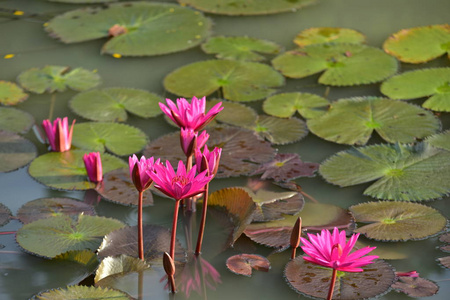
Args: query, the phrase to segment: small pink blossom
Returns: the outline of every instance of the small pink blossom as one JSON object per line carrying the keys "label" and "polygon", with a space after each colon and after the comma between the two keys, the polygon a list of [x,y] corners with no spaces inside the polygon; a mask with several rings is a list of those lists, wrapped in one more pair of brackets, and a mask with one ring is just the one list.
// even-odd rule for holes
{"label": "small pink blossom", "polygon": [[88,154],[84,154],[83,159],[89,180],[96,183],[100,182],[103,180],[103,176],[102,165],[100,154],[99,152],[92,152]]}
{"label": "small pink blossom", "polygon": [[308,234],[309,240],[301,238],[302,245],[301,247],[307,256],[303,257],[306,260],[322,266],[332,268],[339,271],[352,272],[361,272],[364,270],[360,267],[373,263],[373,260],[378,258],[378,256],[364,256],[377,247],[368,247],[368,246],[350,253],[356,242],[359,235],[359,233],[351,236],[347,243],[346,240],[345,231],[338,232],[340,231],[335,227],[332,234],[327,230],[322,230],[318,235]]}
{"label": "small pink blossom", "polygon": [[200,150],[201,149],[196,149],[195,155],[197,170],[199,173],[203,171],[208,170],[208,175],[212,175],[214,177],[217,173],[220,159],[222,150],[223,149],[215,147],[213,151],[209,151],[208,146],[204,146],[203,154]]}
{"label": "small pink blossom", "polygon": [[137,157],[134,153],[133,156],[129,157],[129,166],[130,176],[136,188],[140,192],[142,192],[149,188],[153,181],[150,177],[147,172],[153,170],[154,165],[160,163],[160,160],[158,158],[155,162],[153,157],[147,159],[143,155],[139,161]]}
{"label": "small pink blossom", "polygon": [[52,124],[49,119],[43,120],[42,125],[44,129],[49,143],[52,151],[61,152],[69,151],[71,147],[73,128],[75,121],[74,119],[71,126],[69,130],[68,122],[68,118],[64,117],[63,119],[59,118],[55,119]]}
{"label": "small pink blossom", "polygon": [[193,97],[190,104],[186,99],[182,98],[177,98],[177,102],[176,106],[175,103],[169,99],[166,99],[167,106],[162,103],[158,103],[161,109],[175,124],[181,128],[188,129],[198,132],[203,128],[223,109],[221,101],[213,107],[205,114],[206,104],[206,98],[204,97],[200,99]]}
{"label": "small pink blossom", "polygon": [[209,137],[209,134],[205,131],[203,131],[200,135],[196,132],[190,129],[187,129],[181,128],[180,135],[180,139],[181,147],[183,151],[187,157],[193,155],[196,149],[201,149],[206,143]]}

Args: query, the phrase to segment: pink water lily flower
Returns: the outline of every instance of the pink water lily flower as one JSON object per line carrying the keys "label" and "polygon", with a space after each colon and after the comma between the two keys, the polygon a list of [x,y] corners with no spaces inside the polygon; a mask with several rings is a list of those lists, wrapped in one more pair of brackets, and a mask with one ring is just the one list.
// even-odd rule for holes
{"label": "pink water lily flower", "polygon": [[73,128],[75,121],[74,119],[71,126],[69,130],[68,119],[69,118],[65,117],[63,119],[59,118],[55,119],[52,124],[50,120],[43,120],[42,125],[44,129],[49,143],[52,151],[61,152],[69,151],[71,147]]}
{"label": "pink water lily flower", "polygon": [[186,156],[190,156],[193,155],[196,149],[201,149],[206,143],[209,137],[209,134],[205,131],[203,131],[200,135],[196,132],[191,129],[186,129],[182,128],[181,127],[180,138],[181,147]]}
{"label": "pink water lily flower", "polygon": [[83,159],[88,176],[90,181],[93,182],[97,183],[102,181],[103,180],[103,176],[102,165],[100,154],[99,152],[92,152],[88,154],[84,154]]}
{"label": "pink water lily flower", "polygon": [[212,179],[212,176],[206,176],[206,171],[203,172],[196,175],[196,168],[192,168],[189,172],[186,171],[186,167],[182,161],[180,160],[178,164],[177,172],[176,173],[168,160],[165,167],[163,164],[154,165],[154,172],[147,171],[149,175],[153,180],[155,184],[155,187],[168,196],[174,198],[175,200],[179,200],[188,198],[203,192],[206,184]]}
{"label": "pink water lily flower", "polygon": [[199,150],[201,149],[196,149],[195,153],[195,157],[196,161],[197,171],[200,172],[207,170],[208,170],[208,175],[212,175],[214,177],[217,173],[220,159],[222,150],[221,148],[214,147],[213,151],[209,151],[208,146],[204,146],[203,153]]}
{"label": "pink water lily flower", "polygon": [[140,192],[142,192],[149,188],[153,181],[149,175],[147,171],[153,170],[154,165],[160,163],[160,158],[155,161],[153,157],[147,159],[143,155],[140,160],[139,160],[135,154],[134,155],[129,157],[129,166],[130,176],[136,188]]}
{"label": "pink water lily flower", "polygon": [[161,109],[178,127],[186,129],[190,129],[197,132],[203,128],[223,109],[222,102],[220,102],[214,106],[205,114],[206,104],[206,98],[204,97],[200,99],[193,97],[190,104],[186,99],[182,98],[177,98],[177,104],[170,100],[171,99],[166,99],[167,106],[162,103],[158,103]]}
{"label": "pink water lily flower", "polygon": [[379,257],[372,255],[364,256],[377,247],[368,247],[368,246],[350,253],[356,242],[359,235],[359,233],[351,236],[348,242],[346,242],[346,238],[345,231],[338,232],[340,231],[335,227],[332,234],[327,230],[322,230],[318,235],[308,234],[309,240],[301,237],[302,249],[308,256],[302,257],[306,260],[322,266],[332,268],[339,271],[352,272],[361,272],[364,270],[360,267],[373,263],[373,260]]}

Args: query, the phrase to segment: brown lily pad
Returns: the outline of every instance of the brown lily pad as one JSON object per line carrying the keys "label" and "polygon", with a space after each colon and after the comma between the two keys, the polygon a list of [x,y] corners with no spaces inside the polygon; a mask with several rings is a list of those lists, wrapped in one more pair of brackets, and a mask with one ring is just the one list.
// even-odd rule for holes
{"label": "brown lily pad", "polygon": [[434,295],[438,292],[439,288],[437,284],[430,280],[419,277],[409,277],[401,276],[391,287],[396,290],[406,294],[411,297],[417,297],[415,298],[424,297],[429,297]]}
{"label": "brown lily pad", "polygon": [[444,234],[443,234],[439,237],[439,241],[447,243],[450,243],[450,233],[446,233]]}
{"label": "brown lily pad", "polygon": [[232,256],[227,259],[226,264],[227,268],[232,272],[236,274],[251,277],[252,273],[252,268],[259,271],[268,272],[270,268],[270,264],[269,260],[265,257],[259,255],[253,254],[241,254]]}
{"label": "brown lily pad", "polygon": [[10,221],[10,216],[11,218],[12,214],[8,207],[7,208],[4,204],[0,203],[0,226],[2,226],[6,224]]}
{"label": "brown lily pad", "polygon": [[450,269],[450,256],[445,256],[447,257],[438,258],[439,263],[440,263],[443,267],[448,268]]}

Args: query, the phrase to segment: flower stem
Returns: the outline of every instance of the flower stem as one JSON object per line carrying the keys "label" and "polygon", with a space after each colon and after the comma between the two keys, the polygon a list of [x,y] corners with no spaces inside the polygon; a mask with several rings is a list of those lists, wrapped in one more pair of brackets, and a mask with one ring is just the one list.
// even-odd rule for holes
{"label": "flower stem", "polygon": [[143,239],[143,227],[142,216],[143,196],[143,191],[139,191],[138,211],[138,249],[139,257],[143,262],[144,258]]}
{"label": "flower stem", "polygon": [[337,269],[333,269],[330,285],[329,291],[328,293],[327,300],[331,300],[332,299],[335,286],[337,271]]}
{"label": "flower stem", "polygon": [[201,249],[204,232],[205,225],[206,221],[207,207],[208,198],[209,186],[209,182],[205,187],[203,203],[201,220],[197,242],[197,244],[195,254],[198,255],[201,253]]}
{"label": "flower stem", "polygon": [[51,121],[53,116],[54,109],[56,97],[56,94],[54,93],[52,93],[51,96],[50,104],[49,115],[48,119]]}
{"label": "flower stem", "polygon": [[176,234],[177,225],[178,215],[180,200],[176,200],[174,212],[172,227],[171,238],[170,250],[169,254],[172,259],[176,259],[174,257],[175,248]]}

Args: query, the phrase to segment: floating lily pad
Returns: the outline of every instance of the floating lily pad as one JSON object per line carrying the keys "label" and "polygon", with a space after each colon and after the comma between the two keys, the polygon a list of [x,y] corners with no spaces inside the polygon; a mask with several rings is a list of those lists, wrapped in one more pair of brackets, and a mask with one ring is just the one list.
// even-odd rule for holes
{"label": "floating lily pad", "polygon": [[259,271],[268,272],[270,268],[270,263],[267,258],[260,255],[252,254],[240,254],[232,256],[227,259],[226,264],[227,268],[232,272],[236,274],[251,277],[252,273],[252,268]]}
{"label": "floating lily pad", "polygon": [[448,256],[444,257],[438,258],[438,260],[441,265],[446,268],[450,268],[450,256]]}
{"label": "floating lily pad", "polygon": [[392,100],[384,98],[370,97],[358,97],[349,99],[342,99],[334,103],[326,113],[319,117],[308,120],[308,128],[316,135],[326,140],[342,144],[349,144],[366,145],[374,130],[385,140],[392,143],[396,142],[409,143],[432,134],[439,130],[441,126],[439,119],[430,112],[413,105],[404,102]]}
{"label": "floating lily pad", "polygon": [[355,245],[355,249],[360,249],[368,246],[373,247],[377,247],[371,251],[369,254],[379,256],[380,259],[391,260],[407,259],[413,257],[415,254],[413,250],[411,249],[411,245],[407,243],[390,243],[382,242],[371,240],[365,240],[361,235]]}
{"label": "floating lily pad", "polygon": [[93,88],[101,83],[100,77],[96,72],[87,70],[82,68],[78,68],[71,70],[70,67],[58,66],[46,66],[42,68],[33,68],[25,71],[20,74],[17,79],[21,86],[30,91],[36,93],[41,94],[45,92],[53,93],[54,91],[62,92],[69,88],[78,91],[82,91]]}
{"label": "floating lily pad", "polygon": [[422,105],[423,107],[437,111],[450,111],[450,68],[431,68],[427,69],[423,69],[406,72],[402,74],[394,76],[385,81],[381,86],[381,92],[392,99],[413,99],[430,96]]}
{"label": "floating lily pad", "polygon": [[447,131],[428,137],[426,140],[427,143],[437,148],[445,149],[446,150],[450,151],[450,130],[447,130]]}
{"label": "floating lily pad", "polygon": [[123,274],[131,272],[137,272],[142,271],[151,267],[146,263],[138,258],[122,254],[118,256],[110,256],[103,259],[101,263],[96,272],[95,279],[95,283],[106,277],[117,274]]}
{"label": "floating lily pad", "polygon": [[282,145],[299,141],[307,135],[308,130],[304,121],[294,117],[287,119],[274,117],[270,116],[260,115],[254,125],[250,127],[253,130],[262,138],[269,140],[273,144]]}
{"label": "floating lily pad", "polygon": [[21,136],[5,131],[0,131],[0,173],[13,171],[26,165],[32,161],[37,155],[37,151],[35,145],[28,140],[21,137]]}
{"label": "floating lily pad", "polygon": [[114,230],[124,227],[123,223],[117,220],[109,218],[95,216],[91,216],[80,214],[77,218],[61,215],[39,220],[25,225],[17,231],[16,239],[20,246],[28,252],[40,256],[51,258],[68,251],[89,249],[94,250],[98,248],[103,238],[103,236]]}
{"label": "floating lily pad", "polygon": [[429,61],[449,52],[450,48],[450,25],[446,24],[434,25],[404,29],[400,30],[389,37],[383,44],[383,49],[388,53],[394,56],[402,62],[413,63],[423,63]]}
{"label": "floating lily pad", "polygon": [[396,290],[404,293],[411,297],[417,297],[415,298],[424,297],[429,297],[434,295],[438,292],[439,288],[437,284],[430,280],[419,277],[409,277],[401,276],[391,287]]}
{"label": "floating lily pad", "polygon": [[256,53],[273,54],[278,54],[282,49],[280,46],[273,42],[265,40],[248,37],[229,37],[219,36],[211,38],[201,45],[203,51],[204,51],[208,54],[216,54],[216,57],[220,59],[226,59],[244,61],[260,61],[265,60],[265,57]]}
{"label": "floating lily pad", "polygon": [[290,240],[292,229],[299,216],[302,218],[302,228],[311,231],[319,231],[323,229],[331,229],[335,227],[342,228],[348,228],[353,222],[352,217],[348,211],[336,206],[328,204],[312,203],[306,203],[303,208],[299,213],[292,216],[288,215],[282,215],[285,219],[262,223],[252,223],[245,229],[244,233],[255,242],[261,244],[271,247],[280,248],[286,247],[290,244]]}
{"label": "floating lily pad", "polygon": [[444,233],[446,234],[441,235],[439,239],[439,241],[447,243],[450,243],[450,233]]}
{"label": "floating lily pad", "polygon": [[250,101],[262,99],[270,95],[275,92],[274,88],[282,86],[285,78],[271,67],[263,64],[250,62],[243,62],[227,60],[209,60],[194,63],[187,65],[173,71],[165,77],[164,82],[165,89],[174,94],[185,97],[202,96],[207,96],[220,89],[223,94],[223,98],[233,101]]}
{"label": "floating lily pad", "polygon": [[124,292],[108,288],[97,287],[89,286],[73,285],[65,288],[61,288],[48,291],[42,292],[32,298],[34,300],[52,300],[69,299],[73,300],[92,299],[104,299],[125,300],[129,300],[133,299]]}
{"label": "floating lily pad", "polygon": [[361,44],[366,42],[366,37],[361,33],[355,30],[346,28],[330,27],[316,27],[303,30],[294,38],[294,43],[301,47],[307,46],[312,44],[333,43],[348,43]]}
{"label": "floating lily pad", "polygon": [[53,2],[70,3],[78,4],[79,3],[84,3],[88,4],[93,3],[99,3],[114,2],[118,0],[49,0],[47,1]]}
{"label": "floating lily pad", "polygon": [[17,217],[22,223],[27,224],[36,220],[59,215],[67,215],[71,216],[75,215],[77,216],[81,213],[92,216],[96,215],[94,207],[78,200],[70,198],[40,198],[26,203],[19,209],[17,213]]}
{"label": "floating lily pad", "polygon": [[[114,170],[104,174],[102,184],[97,185],[96,189],[99,194],[105,199],[119,204],[126,205],[138,205],[138,193],[130,177],[130,173],[128,168],[126,169],[120,169]],[[153,205],[153,197],[150,191],[146,190],[143,194],[143,206],[148,206]]]}
{"label": "floating lily pad", "polygon": [[10,216],[11,218],[12,214],[8,207],[7,207],[2,203],[0,203],[0,226],[2,226],[6,224],[10,221]]}
{"label": "floating lily pad", "polygon": [[24,92],[19,86],[12,82],[6,81],[0,81],[0,104],[5,105],[15,105],[24,101],[28,98],[29,95]]}
{"label": "floating lily pad", "polygon": [[306,163],[300,160],[300,156],[295,153],[279,153],[275,156],[274,160],[263,164],[256,170],[251,174],[262,174],[260,179],[266,179],[268,178],[273,179],[276,181],[287,181],[301,177],[313,177],[318,169],[320,164],[316,163]]}
{"label": "floating lily pad", "polygon": [[87,119],[95,121],[113,121],[123,122],[127,120],[127,112],[129,112],[143,118],[148,118],[156,116],[162,113],[158,103],[162,101],[162,97],[144,90],[128,88],[107,88],[99,90],[93,90],[77,94],[69,103],[71,109],[77,114]]}
{"label": "floating lily pad", "polygon": [[65,43],[73,43],[110,37],[102,49],[102,53],[115,54],[130,56],[157,55],[170,53],[185,50],[199,45],[210,33],[212,22],[196,11],[172,4],[141,2],[129,2],[106,5],[101,7],[88,7],[67,12],[51,19],[45,29],[51,36],[59,39]]}
{"label": "floating lily pad", "polygon": [[[207,143],[209,148],[218,147],[222,148],[222,153],[218,171],[216,177],[219,178],[234,176],[247,175],[257,169],[258,165],[272,159],[275,155],[275,150],[270,147],[270,143],[258,139],[252,131],[244,129],[231,127],[215,127],[207,129],[210,137]],[[185,156],[180,147],[179,132],[175,132],[161,137],[148,144],[144,150],[143,154],[147,157],[155,156],[160,157],[163,161],[167,159],[175,166],[179,160],[185,160]]]}
{"label": "floating lily pad", "polygon": [[34,120],[33,116],[27,112],[12,108],[6,108],[0,107],[0,130],[10,131],[16,133],[24,133],[28,132],[31,127],[33,126]]}
{"label": "floating lily pad", "polygon": [[72,144],[77,147],[89,151],[96,151],[103,152],[107,150],[114,154],[122,156],[140,152],[148,142],[147,137],[144,132],[137,128],[128,125],[109,122],[86,122],[84,123],[75,124],[73,132],[73,137]]}
{"label": "floating lily pad", "polygon": [[[56,189],[71,190],[83,190],[95,188],[97,184],[89,181],[82,157],[86,151],[74,150],[70,151],[62,152],[51,152],[38,157],[30,164],[29,173],[34,179],[43,184]],[[124,161],[114,156],[105,153],[101,155],[103,170],[104,173],[117,169],[126,167],[127,165]]]}
{"label": "floating lily pad", "polygon": [[320,174],[329,182],[344,187],[378,180],[365,190],[364,194],[375,198],[382,199],[412,201],[422,201],[442,197],[450,192],[450,169],[449,164],[450,152],[438,149],[423,143],[415,145],[374,145],[340,152],[323,162],[319,170]]}
{"label": "floating lily pad", "polygon": [[[395,280],[395,273],[392,267],[387,263],[379,259],[366,266],[362,266],[363,272],[338,272],[338,276],[334,290],[333,299],[346,299],[350,300],[374,298],[388,292]],[[332,272],[332,269],[323,267],[304,260],[301,255],[287,263],[284,274],[289,285],[300,294],[326,299],[330,284]]]}
{"label": "floating lily pad", "polygon": [[348,86],[373,83],[381,81],[397,72],[398,66],[396,59],[390,56],[379,49],[359,44],[339,44],[320,44],[312,45],[296,50],[286,52],[275,58],[272,62],[274,68],[278,70],[284,75],[291,78],[303,78],[320,72],[325,71],[319,78],[319,83],[334,86]]}
{"label": "floating lily pad", "polygon": [[223,110],[215,117],[213,121],[227,124],[240,127],[245,127],[253,125],[257,121],[258,116],[255,110],[250,107],[240,103],[231,102],[227,101],[216,100],[212,100],[206,102],[206,110],[208,110],[212,107],[219,102],[222,102]]}
{"label": "floating lily pad", "polygon": [[217,14],[230,15],[254,15],[271,14],[295,10],[315,2],[315,0],[293,0],[288,1],[278,0],[258,0],[249,2],[244,0],[225,0],[227,1],[219,0],[177,0],[182,5],[188,5],[205,12]]}
{"label": "floating lily pad", "polygon": [[354,205],[349,208],[358,223],[367,223],[369,224],[357,228],[355,231],[366,235],[368,238],[385,241],[400,241],[424,239],[445,229],[447,222],[446,218],[433,208],[421,204],[404,202],[390,202],[384,201],[382,202],[371,202]]}
{"label": "floating lily pad", "polygon": [[266,99],[263,104],[263,108],[264,112],[270,115],[282,118],[288,118],[293,116],[297,112],[303,117],[307,119],[318,117],[325,113],[330,103],[327,99],[314,94],[294,92],[295,93],[283,93],[272,96]]}

